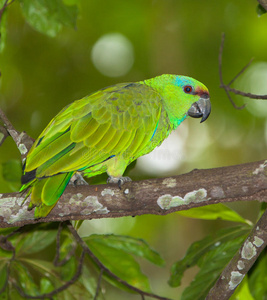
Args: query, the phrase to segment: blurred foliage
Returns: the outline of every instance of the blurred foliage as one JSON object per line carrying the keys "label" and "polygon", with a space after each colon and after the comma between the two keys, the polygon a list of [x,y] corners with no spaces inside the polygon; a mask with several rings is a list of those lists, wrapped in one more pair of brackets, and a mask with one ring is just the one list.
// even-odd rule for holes
{"label": "blurred foliage", "polygon": [[[209,168],[266,159],[267,125],[266,119],[267,107],[264,101],[258,101],[232,96],[238,104],[247,103],[245,110],[238,111],[233,108],[223,90],[219,89],[218,54],[222,30],[226,35],[225,47],[223,57],[223,74],[226,82],[230,81],[249,60],[252,56],[256,59],[249,69],[241,76],[236,85],[244,91],[267,95],[266,82],[267,78],[266,49],[267,15],[256,9],[257,1],[228,0],[217,2],[212,1],[152,0],[117,1],[45,0],[0,0],[0,6],[8,5],[1,16],[0,57],[0,105],[16,128],[36,138],[54,115],[65,105],[103,87],[120,82],[143,80],[163,73],[185,74],[201,81],[211,90],[212,113],[208,121],[200,125],[197,120],[187,120],[185,125],[178,128],[176,140],[182,143],[177,163],[174,168],[153,174],[137,165],[128,173],[133,179],[179,174],[195,168]],[[258,213],[258,205],[254,203],[231,204],[238,214],[223,206],[212,209],[208,207],[198,211],[190,211],[184,215],[195,218],[199,213],[206,221],[192,219],[176,214],[165,216],[143,216],[110,220],[98,220],[86,222],[80,227],[80,232],[110,268],[117,268],[117,273],[132,282],[135,276],[138,284],[142,281],[144,288],[165,296],[180,299],[183,290],[183,299],[196,299],[195,295],[187,296],[191,291],[207,290],[209,285],[231,257],[245,236],[245,231],[231,228],[225,220],[244,223],[245,218],[255,223]],[[0,289],[5,286],[8,274],[11,278],[3,294],[8,299],[22,299],[13,285],[14,281],[22,289],[33,295],[49,292],[71,278],[76,272],[80,248],[71,259],[68,254],[73,245],[73,239],[64,230],[60,252],[60,259],[68,258],[66,264],[56,268],[52,262],[56,251],[56,227],[52,224],[33,227],[8,239],[17,250],[14,259],[12,249],[0,249]],[[20,156],[15,144],[9,137],[0,148],[0,193],[11,192],[19,189],[19,178],[21,173]],[[258,261],[235,293],[232,299],[263,299],[266,292],[266,253]],[[93,299],[97,285],[98,271],[87,257],[83,267],[83,276],[67,290],[58,295],[53,299]],[[104,74],[92,55],[93,47],[107,35],[119,37],[113,48],[113,55],[107,60],[115,62]],[[106,299],[125,299],[125,295],[107,283],[116,284],[111,279],[105,277]],[[173,289],[167,286],[170,266],[177,260],[171,276],[171,283],[175,272],[180,274],[175,286],[183,275],[181,287]],[[160,269],[142,261],[142,271],[140,270],[138,256],[162,266],[163,259],[146,243],[139,239],[144,239],[161,253],[167,265]],[[210,282],[202,281],[204,267],[211,258],[215,262],[208,270],[217,273]],[[123,74],[109,71],[126,62],[120,58],[133,54],[131,62]],[[198,265],[200,269],[195,281],[186,289],[199,269],[186,271],[188,260],[190,266]],[[170,157],[154,157],[162,163]],[[131,268],[132,272],[123,274],[123,267]],[[215,247],[215,243],[222,239],[221,234],[227,238]],[[93,183],[105,181],[105,177],[101,176]],[[226,258],[221,255],[226,249],[230,253]],[[2,230],[0,234],[8,234],[11,230]],[[232,233],[237,233],[238,239],[232,239]],[[195,283],[200,283],[199,288],[193,288]],[[127,294],[127,298],[132,299],[137,297]],[[203,252],[193,252],[200,247]],[[129,44],[133,50],[127,52]],[[119,36],[124,37],[123,45]],[[100,293],[99,300],[105,297]],[[112,236],[105,233],[120,234]],[[223,220],[215,221],[220,216]],[[122,54],[117,57],[118,50]]]}
{"label": "blurred foliage", "polygon": [[257,9],[257,13],[259,17],[267,12],[266,11],[266,10],[262,5],[258,4]]}
{"label": "blurred foliage", "polygon": [[251,293],[256,300],[266,299],[267,291],[267,273],[266,269],[267,261],[267,253],[265,250],[260,256],[255,265],[253,267],[251,271],[250,269],[248,280],[249,290],[250,288]]}

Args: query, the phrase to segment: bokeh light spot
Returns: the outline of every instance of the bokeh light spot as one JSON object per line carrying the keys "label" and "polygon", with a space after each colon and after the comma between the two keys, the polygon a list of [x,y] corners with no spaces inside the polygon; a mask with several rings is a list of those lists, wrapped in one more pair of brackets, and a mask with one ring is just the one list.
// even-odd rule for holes
{"label": "bokeh light spot", "polygon": [[[259,62],[252,65],[241,78],[237,84],[237,88],[243,91],[259,95],[267,95],[267,62]],[[246,107],[250,113],[258,117],[267,117],[267,109],[266,100],[250,100]]]}
{"label": "bokeh light spot", "polygon": [[134,52],[132,44],[125,36],[119,33],[111,33],[102,36],[94,45],[92,49],[91,56],[92,62],[99,72],[106,76],[111,77],[117,77],[122,76],[128,73],[132,66],[134,61]]}
{"label": "bokeh light spot", "polygon": [[185,151],[185,145],[186,139],[188,135],[188,127],[184,124],[179,125],[179,129],[171,133],[169,137],[165,140],[163,142],[160,146],[156,148],[150,153],[144,156],[138,158],[137,162],[136,167],[144,173],[149,174],[159,174],[161,175],[168,174],[175,170],[183,163],[185,156],[184,149]]}

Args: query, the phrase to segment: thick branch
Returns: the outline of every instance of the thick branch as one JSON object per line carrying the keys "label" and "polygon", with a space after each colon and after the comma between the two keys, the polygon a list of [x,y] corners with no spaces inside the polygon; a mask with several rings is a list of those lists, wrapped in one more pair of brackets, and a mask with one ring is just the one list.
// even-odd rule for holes
{"label": "thick branch", "polygon": [[223,271],[220,277],[207,296],[206,300],[213,300],[211,299],[224,300],[229,299],[235,290],[249,270],[252,267],[259,255],[267,245],[267,210],[266,210],[250,234],[248,238],[247,238],[238,252]]}
{"label": "thick branch", "polygon": [[109,184],[105,185],[85,186],[84,185],[76,187],[68,186],[55,207],[47,217],[34,220],[34,212],[27,210],[28,199],[22,207],[21,205],[25,196],[20,193],[0,194],[0,227],[22,226],[39,222],[45,222],[102,218],[112,217],[133,216],[147,214],[165,215],[177,211],[210,204],[234,201],[246,201],[250,200],[267,201],[267,161],[256,162],[233,166],[202,170],[194,170],[189,173],[173,177],[140,181],[125,183],[120,191],[117,185]]}

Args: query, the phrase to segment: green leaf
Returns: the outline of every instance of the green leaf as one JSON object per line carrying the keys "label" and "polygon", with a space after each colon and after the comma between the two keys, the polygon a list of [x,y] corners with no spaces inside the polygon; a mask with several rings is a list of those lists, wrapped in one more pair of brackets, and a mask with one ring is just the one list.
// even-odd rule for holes
{"label": "green leaf", "polygon": [[6,162],[2,163],[2,175],[5,180],[11,182],[18,182],[20,183],[22,172],[21,162],[18,160],[13,159]]}
{"label": "green leaf", "polygon": [[[148,278],[141,272],[139,264],[135,261],[133,257],[125,251],[117,248],[116,246],[105,244],[102,239],[96,238],[92,238],[88,237],[85,240],[90,249],[97,257],[109,270],[115,274],[120,278],[126,281],[130,284],[138,288],[146,291],[150,291],[150,287],[149,285]],[[125,289],[123,285],[117,282],[112,278],[108,277],[107,279],[113,284],[120,288]]]}
{"label": "green leaf", "polygon": [[265,8],[260,4],[258,4],[257,7],[256,11],[258,16],[259,17],[267,12]]}
{"label": "green leaf", "polygon": [[12,276],[17,278],[16,282],[19,284],[24,291],[26,293],[32,295],[39,295],[38,287],[37,286],[34,281],[32,276],[27,267],[21,263],[17,261],[14,261],[12,265]]}
{"label": "green leaf", "polygon": [[[96,275],[95,277],[93,273],[92,275],[92,268],[85,263],[83,266],[83,271],[82,276],[80,276],[79,280],[84,287],[91,296],[95,295],[95,294],[97,287],[97,282]],[[97,300],[103,299],[101,291],[99,292],[101,293],[98,297],[99,299]]]}
{"label": "green leaf", "polygon": [[[181,280],[186,269],[196,265],[200,265],[201,262],[208,254],[218,250],[219,255],[223,258],[225,256],[222,253],[226,243],[230,243],[229,248],[239,249],[235,247],[239,247],[241,242],[238,239],[240,236],[242,241],[251,229],[249,226],[235,226],[237,227],[228,228],[217,231],[215,235],[210,235],[199,241],[193,243],[189,248],[184,258],[173,265],[171,271],[171,276],[169,280],[169,284],[173,287],[177,287],[181,284]],[[215,274],[215,278],[219,275]]]}
{"label": "green leaf", "polygon": [[[36,274],[37,272],[37,278],[45,278],[43,284],[40,280],[40,293],[46,292],[42,289],[47,289],[47,292],[52,289],[58,288],[63,285],[61,269],[54,266],[52,262],[42,260],[26,258],[22,258],[24,264],[29,265],[30,269],[33,269]],[[70,289],[65,290],[61,293],[56,295],[53,299],[65,300],[88,299],[92,299],[91,294],[87,291],[86,287],[83,286],[81,282],[77,281],[73,284],[72,284]],[[92,279],[86,278],[84,280],[90,280]],[[83,275],[78,279],[80,280],[84,275]]]}
{"label": "green leaf", "polygon": [[22,11],[25,18],[30,25],[38,31],[47,35],[54,38],[63,26],[71,27],[75,28],[78,14],[78,7],[75,5],[66,5],[60,0],[52,0],[54,1],[46,0],[20,0]]}
{"label": "green leaf", "polygon": [[153,263],[162,267],[165,263],[158,253],[149,246],[144,240],[135,238],[129,236],[113,235],[114,234],[106,235],[101,235],[93,234],[86,239],[89,241],[95,241],[100,244],[104,246],[108,246],[116,249],[121,250],[129,254],[135,255],[144,258]]}
{"label": "green leaf", "polygon": [[[245,276],[242,281],[237,288],[234,293],[230,298],[230,300],[254,300],[254,299],[249,289],[247,276]],[[265,298],[260,298],[263,299]]]}
{"label": "green leaf", "polygon": [[249,273],[248,281],[250,290],[254,298],[254,299],[258,300],[267,299],[267,252],[263,251],[250,272]]}
{"label": "green leaf", "polygon": [[0,234],[2,234],[6,235],[16,230],[18,227],[10,227],[8,228],[0,228]]}
{"label": "green leaf", "polygon": [[57,234],[57,230],[37,230],[23,234],[23,238],[21,239],[16,247],[16,251],[19,255],[26,254],[30,254],[38,252],[44,249],[50,245],[51,243],[55,241]]}
{"label": "green leaf", "polygon": [[67,281],[71,279],[74,275],[76,272],[77,263],[75,257],[71,257],[60,269],[60,273],[62,280]]}
{"label": "green leaf", "polygon": [[66,257],[69,257],[69,253],[76,247],[76,243],[75,242],[72,238],[69,232],[67,232],[63,230],[61,238],[60,251],[60,260],[66,259]]}
{"label": "green leaf", "polygon": [[[42,276],[45,277],[52,277],[52,275],[54,279],[60,279],[60,275],[55,271],[55,267],[52,262],[44,260],[39,259],[25,258],[21,258],[20,260],[24,263],[28,265],[32,268],[37,272],[44,275]],[[53,280],[52,283],[55,284],[55,280]]]}
{"label": "green leaf", "polygon": [[42,277],[40,281],[40,290],[41,294],[48,293],[49,293],[54,290],[54,287],[49,279],[45,277]]}
{"label": "green leaf", "polygon": [[250,222],[246,220],[235,211],[228,207],[220,203],[218,204],[214,204],[203,207],[192,208],[188,210],[184,211],[180,211],[176,213],[178,214],[187,217],[199,219],[212,220],[220,219],[228,221],[238,222],[250,224]]}

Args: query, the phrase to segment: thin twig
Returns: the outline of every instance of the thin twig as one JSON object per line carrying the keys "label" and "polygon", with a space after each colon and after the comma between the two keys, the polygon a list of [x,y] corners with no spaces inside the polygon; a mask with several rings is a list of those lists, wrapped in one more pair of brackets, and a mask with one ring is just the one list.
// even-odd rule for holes
{"label": "thin twig", "polygon": [[102,269],[101,268],[99,275],[97,285],[96,292],[94,298],[94,300],[97,300],[101,287],[102,278],[104,270]]}
{"label": "thin twig", "polygon": [[267,95],[258,95],[250,93],[243,92],[239,90],[232,88],[228,86],[226,87],[228,91],[235,93],[233,94],[239,95],[253,99],[258,100],[263,100],[267,99]]}
{"label": "thin twig", "polygon": [[8,0],[6,0],[3,6],[0,10],[0,21],[1,23],[2,16],[5,9],[8,5],[7,2],[8,4]]}
{"label": "thin twig", "polygon": [[15,0],[11,0],[7,5],[8,6],[12,4]]}
{"label": "thin twig", "polygon": [[56,267],[59,267],[65,264],[70,258],[74,256],[77,246],[75,243],[72,248],[66,256],[65,258],[60,261],[60,238],[63,227],[63,223],[65,222],[60,222],[59,225],[56,241],[56,254],[53,263]]}
{"label": "thin twig", "polygon": [[8,133],[12,138],[16,144],[18,148],[21,153],[22,161],[27,155],[27,154],[31,147],[34,141],[34,139],[33,139],[24,132],[21,132],[17,131],[13,125],[9,120],[1,108],[0,110],[0,121],[2,121],[4,125],[6,130]]}
{"label": "thin twig", "polygon": [[224,88],[225,91],[230,101],[234,107],[235,109],[239,109],[239,110],[244,108],[244,104],[243,106],[237,106],[231,97],[231,96],[228,91],[227,86],[224,84],[222,72],[222,56],[224,45],[225,38],[225,34],[223,32],[222,34],[221,43],[219,53],[219,73],[220,83],[220,87]]}
{"label": "thin twig", "polygon": [[228,84],[228,86],[229,86],[234,83],[235,80],[243,73],[244,73],[245,70],[250,66],[254,59],[255,58],[251,58],[251,59],[238,73]]}
{"label": "thin twig", "polygon": [[5,139],[9,136],[9,134],[5,127],[0,125],[0,133],[4,134],[3,135],[2,139],[1,137],[0,140],[0,146],[4,143]]}
{"label": "thin twig", "polygon": [[267,95],[260,95],[244,92],[230,87],[239,76],[244,73],[244,72],[249,66],[252,63],[253,59],[251,59],[249,63],[229,82],[230,83],[226,85],[223,80],[222,69],[222,56],[224,45],[225,38],[225,34],[223,32],[219,53],[219,73],[220,83],[220,87],[224,89],[230,101],[234,107],[234,108],[238,109],[242,109],[246,106],[245,105],[239,106],[236,105],[231,96],[229,92],[231,92],[237,95],[241,95],[241,96],[257,100],[263,100],[267,99]]}
{"label": "thin twig", "polygon": [[0,23],[1,21],[1,20],[3,13],[6,8],[7,7],[12,4],[15,0],[11,0],[8,4],[8,0],[6,0],[3,6],[0,10]]}
{"label": "thin twig", "polygon": [[21,296],[26,298],[27,299],[45,299],[47,298],[52,299],[53,296],[63,291],[77,281],[80,276],[82,272],[82,268],[84,260],[85,255],[85,251],[82,251],[79,261],[76,273],[75,273],[71,279],[64,284],[58,288],[53,290],[52,292],[43,294],[42,295],[34,296],[28,294],[24,292],[22,288],[15,283],[12,284],[14,285]]}
{"label": "thin twig", "polygon": [[78,243],[79,244],[80,244],[82,248],[91,258],[97,265],[100,269],[101,270],[109,276],[114,279],[118,282],[124,285],[124,286],[137,293],[144,296],[148,296],[155,299],[164,300],[171,300],[168,298],[162,297],[154,294],[143,291],[131,285],[127,282],[123,280],[116,275],[107,268],[101,262],[93,253],[89,248],[87,245],[78,234],[77,232],[70,222],[67,222],[67,226],[74,237]]}
{"label": "thin twig", "polygon": [[1,108],[0,110],[0,118],[3,122],[6,128],[9,133],[13,131],[17,133],[18,136],[21,133],[17,131],[9,120]]}

